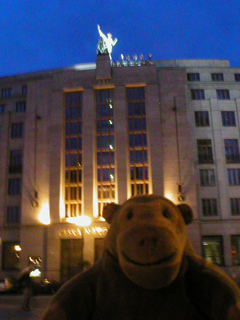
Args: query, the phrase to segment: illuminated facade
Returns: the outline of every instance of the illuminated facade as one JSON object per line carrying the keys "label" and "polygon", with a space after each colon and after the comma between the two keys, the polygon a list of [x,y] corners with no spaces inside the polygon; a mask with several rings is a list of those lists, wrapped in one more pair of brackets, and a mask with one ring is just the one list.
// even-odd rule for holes
{"label": "illuminated facade", "polygon": [[102,207],[109,202],[123,203],[127,198],[139,194],[154,193],[166,196],[176,203],[185,201],[193,207],[194,221],[188,228],[189,236],[197,252],[225,268],[230,275],[239,274],[240,254],[240,202],[239,198],[240,166],[238,147],[239,138],[240,70],[230,67],[227,61],[177,61],[131,61],[110,64],[109,55],[98,55],[96,64],[80,65],[70,68],[0,78],[1,97],[0,102],[0,245],[0,277],[17,274],[28,262],[30,258],[40,262],[43,277],[64,282],[89,263],[93,264],[101,254],[108,226],[102,217]]}

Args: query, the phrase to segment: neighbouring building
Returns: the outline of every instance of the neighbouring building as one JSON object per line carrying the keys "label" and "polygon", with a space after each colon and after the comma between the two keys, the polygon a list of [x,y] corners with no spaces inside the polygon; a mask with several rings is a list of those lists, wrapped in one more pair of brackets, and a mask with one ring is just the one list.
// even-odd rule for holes
{"label": "neighbouring building", "polygon": [[42,277],[64,282],[89,263],[93,264],[100,256],[109,226],[101,216],[102,208],[108,202],[122,203],[131,196],[149,193],[164,195],[176,203],[186,201],[194,210],[194,222],[188,226],[189,237],[196,251],[223,268],[234,278],[240,278],[240,158],[239,154],[240,102],[240,68],[231,68],[228,60],[182,60],[158,61],[130,60],[111,63],[108,54],[98,54],[96,64],[80,64],[73,67],[0,78],[0,278],[10,275],[15,275],[32,260],[37,261],[41,267]]}

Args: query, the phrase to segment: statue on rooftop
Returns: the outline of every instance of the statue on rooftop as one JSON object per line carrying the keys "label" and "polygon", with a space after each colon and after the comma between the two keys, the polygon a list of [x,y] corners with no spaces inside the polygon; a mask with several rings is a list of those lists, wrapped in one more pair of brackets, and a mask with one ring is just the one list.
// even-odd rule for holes
{"label": "statue on rooftop", "polygon": [[112,47],[117,43],[118,39],[116,37],[113,41],[112,36],[112,34],[111,33],[107,33],[107,36],[102,32],[99,25],[97,25],[99,34],[101,38],[99,41],[98,45],[98,49],[97,50],[98,54],[109,54],[110,60],[112,60],[111,54],[112,52]]}

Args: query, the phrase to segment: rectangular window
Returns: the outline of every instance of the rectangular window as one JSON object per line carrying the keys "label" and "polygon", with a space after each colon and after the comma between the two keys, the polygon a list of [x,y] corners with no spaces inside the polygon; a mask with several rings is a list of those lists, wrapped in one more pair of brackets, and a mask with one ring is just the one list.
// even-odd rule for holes
{"label": "rectangular window", "polygon": [[20,258],[19,255],[19,251],[16,250],[17,246],[19,247],[19,242],[3,242],[2,253],[2,269],[6,271],[10,271],[19,270],[19,262]]}
{"label": "rectangular window", "polygon": [[202,213],[204,217],[207,217],[218,216],[217,201],[217,199],[202,199]]}
{"label": "rectangular window", "polygon": [[240,160],[239,154],[238,141],[235,139],[226,139],[224,140],[225,150],[225,154],[227,163],[238,163]]}
{"label": "rectangular window", "polygon": [[144,87],[140,87],[136,88],[127,88],[128,117],[129,148],[130,169],[130,173],[131,195],[133,196],[141,194],[148,194],[149,190],[149,183],[148,160],[147,137],[146,121],[145,102],[145,92]]}
{"label": "rectangular window", "polygon": [[203,236],[202,239],[202,243],[203,257],[210,262],[215,264],[219,266],[223,266],[224,264],[223,245],[223,243],[222,236]]}
{"label": "rectangular window", "polygon": [[22,95],[27,95],[27,85],[23,85],[22,88]]}
{"label": "rectangular window", "polygon": [[22,179],[20,178],[13,178],[8,180],[8,195],[19,195],[21,194],[22,184]]}
{"label": "rectangular window", "polygon": [[233,265],[240,265],[240,235],[231,235],[231,249],[232,261]]}
{"label": "rectangular window", "polygon": [[6,111],[6,105],[0,105],[0,115],[4,114]]}
{"label": "rectangular window", "polygon": [[21,214],[20,213],[20,206],[8,206],[7,209],[7,224],[19,224],[20,222],[20,218]]}
{"label": "rectangular window", "polygon": [[204,140],[197,140],[198,156],[199,165],[200,164],[209,163],[213,163],[213,155],[212,151],[211,140],[210,139],[206,139]]}
{"label": "rectangular window", "polygon": [[234,74],[235,78],[236,83],[237,82],[240,82],[240,73],[238,74]]}
{"label": "rectangular window", "polygon": [[234,111],[222,111],[221,113],[222,121],[222,125],[226,127],[232,126],[236,126],[235,118],[235,114]]}
{"label": "rectangular window", "polygon": [[211,77],[212,81],[224,81],[223,73],[211,73]]}
{"label": "rectangular window", "polygon": [[13,123],[11,126],[11,138],[13,139],[18,138],[22,138],[24,134],[24,123]]}
{"label": "rectangular window", "polygon": [[200,169],[200,180],[201,186],[215,186],[215,177],[214,170],[212,169]]}
{"label": "rectangular window", "polygon": [[205,98],[204,90],[202,89],[192,89],[191,92],[191,98],[194,100],[204,100]]}
{"label": "rectangular window", "polygon": [[16,102],[16,111],[17,113],[21,112],[25,112],[26,110],[26,101],[20,101]]}
{"label": "rectangular window", "polygon": [[115,201],[115,159],[114,126],[114,102],[113,97],[114,93],[112,89],[105,89],[101,90],[96,90],[96,112],[97,150],[97,171],[98,193],[98,213],[101,217],[103,206],[108,202]]}
{"label": "rectangular window", "polygon": [[11,150],[10,152],[9,169],[9,173],[22,173],[22,159],[23,155],[22,150]]}
{"label": "rectangular window", "polygon": [[231,215],[234,216],[239,216],[240,214],[240,198],[230,198],[230,199]]}
{"label": "rectangular window", "polygon": [[187,80],[190,81],[200,81],[200,74],[198,73],[187,73]]}
{"label": "rectangular window", "polygon": [[66,142],[65,147],[65,214],[65,218],[72,217],[82,216],[82,169],[83,171],[82,162],[82,91],[67,92],[65,96],[65,139]]}
{"label": "rectangular window", "polygon": [[1,90],[1,97],[3,98],[7,98],[12,97],[12,88],[4,88],[2,89]]}
{"label": "rectangular window", "polygon": [[195,123],[197,127],[205,127],[210,126],[209,118],[209,114],[208,111],[196,111],[195,114]]}
{"label": "rectangular window", "polygon": [[235,186],[240,185],[240,169],[229,169],[227,170],[228,176],[228,182],[230,186]]}
{"label": "rectangular window", "polygon": [[217,94],[217,99],[220,100],[229,100],[230,98],[229,90],[225,89],[220,89],[222,90],[216,90]]}

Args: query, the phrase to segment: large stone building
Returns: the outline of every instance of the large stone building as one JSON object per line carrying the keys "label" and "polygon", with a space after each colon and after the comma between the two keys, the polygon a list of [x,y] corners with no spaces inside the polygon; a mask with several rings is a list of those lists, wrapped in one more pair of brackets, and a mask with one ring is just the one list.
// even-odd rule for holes
{"label": "large stone building", "polygon": [[133,61],[111,63],[108,55],[98,54],[96,64],[77,65],[73,67],[0,78],[0,269],[0,278],[10,275],[15,275],[32,260],[39,261],[43,277],[64,282],[83,267],[86,262],[93,263],[100,256],[108,225],[101,216],[101,210],[105,203],[112,201],[122,203],[131,196],[144,193],[154,193],[166,196],[176,203],[184,201],[192,206],[194,213],[194,222],[188,226],[189,236],[197,252],[222,267],[233,277],[240,277],[240,196],[239,192],[240,178],[239,135],[240,99],[240,69],[231,68],[227,60],[215,60]]}

